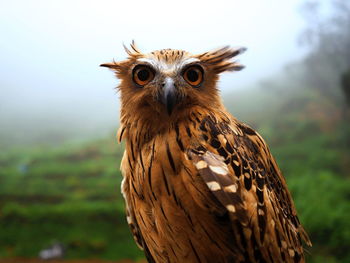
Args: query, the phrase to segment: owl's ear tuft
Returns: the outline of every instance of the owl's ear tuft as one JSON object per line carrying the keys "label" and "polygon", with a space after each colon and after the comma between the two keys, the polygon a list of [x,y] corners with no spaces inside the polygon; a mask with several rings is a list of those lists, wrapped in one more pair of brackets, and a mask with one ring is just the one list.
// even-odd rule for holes
{"label": "owl's ear tuft", "polygon": [[138,49],[134,40],[132,40],[132,43],[130,45],[130,49],[125,46],[125,44],[123,44],[124,49],[129,56],[129,57],[133,58],[137,58],[141,56],[142,56],[142,52]]}
{"label": "owl's ear tuft", "polygon": [[122,67],[122,63],[118,62],[117,62],[113,60],[113,62],[100,64],[101,67],[106,67],[118,72],[121,71]]}
{"label": "owl's ear tuft", "polygon": [[118,64],[114,62],[110,63],[106,63],[100,64],[101,67],[105,67],[109,68],[114,69],[118,68]]}
{"label": "owl's ear tuft", "polygon": [[237,61],[231,60],[234,57],[241,54],[246,51],[246,48],[232,48],[228,46],[225,46],[225,47],[211,51],[203,53],[197,56],[198,59],[212,69],[217,74],[221,73],[225,71],[237,71],[241,70],[245,67]]}
{"label": "owl's ear tuft", "polygon": [[121,75],[126,73],[128,68],[128,61],[124,61],[116,62],[113,59],[113,62],[109,63],[104,63],[99,66],[104,67],[106,67],[114,71],[117,75]]}

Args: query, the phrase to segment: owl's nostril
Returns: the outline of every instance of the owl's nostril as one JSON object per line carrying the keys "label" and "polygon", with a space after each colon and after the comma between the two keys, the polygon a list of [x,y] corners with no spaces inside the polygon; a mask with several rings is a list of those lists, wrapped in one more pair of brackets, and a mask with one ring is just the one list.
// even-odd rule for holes
{"label": "owl's nostril", "polygon": [[[165,86],[169,81],[170,80],[167,80],[165,81],[161,84],[161,86],[163,89]],[[177,88],[177,85],[172,81],[171,81],[173,86],[176,88]]]}

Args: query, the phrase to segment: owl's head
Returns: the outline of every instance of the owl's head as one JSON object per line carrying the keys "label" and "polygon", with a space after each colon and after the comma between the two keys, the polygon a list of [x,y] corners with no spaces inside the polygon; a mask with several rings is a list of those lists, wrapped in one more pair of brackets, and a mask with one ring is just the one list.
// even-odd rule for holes
{"label": "owl's head", "polygon": [[236,71],[241,70],[244,66],[231,59],[246,50],[243,48],[235,49],[227,47],[195,55],[181,50],[166,49],[144,54],[132,43],[131,49],[125,48],[128,55],[128,59],[123,61],[103,64],[101,66],[110,68],[116,72],[116,76],[122,81],[118,87],[121,93],[122,110],[121,108],[122,115],[130,115],[128,116],[143,114],[144,118],[163,120],[176,119],[180,118],[185,112],[195,106],[211,109],[221,107],[221,102],[216,85],[219,74],[225,71]]}

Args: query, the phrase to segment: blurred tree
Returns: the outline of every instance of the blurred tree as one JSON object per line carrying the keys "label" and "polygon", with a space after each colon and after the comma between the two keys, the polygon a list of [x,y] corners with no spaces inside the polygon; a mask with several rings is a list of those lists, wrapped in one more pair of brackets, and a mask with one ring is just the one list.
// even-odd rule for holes
{"label": "blurred tree", "polygon": [[350,69],[350,1],[338,0],[307,0],[301,10],[304,17],[308,23],[308,27],[302,35],[300,39],[301,43],[310,47],[310,54],[305,58],[305,62],[308,69],[304,74],[305,81],[312,87],[317,89],[335,103],[339,103],[344,106],[348,100],[343,98],[349,98],[349,88],[343,89],[339,88],[340,81],[345,72]]}
{"label": "blurred tree", "polygon": [[342,85],[342,89],[346,97],[346,102],[349,108],[350,106],[350,69],[342,75],[341,83]]}

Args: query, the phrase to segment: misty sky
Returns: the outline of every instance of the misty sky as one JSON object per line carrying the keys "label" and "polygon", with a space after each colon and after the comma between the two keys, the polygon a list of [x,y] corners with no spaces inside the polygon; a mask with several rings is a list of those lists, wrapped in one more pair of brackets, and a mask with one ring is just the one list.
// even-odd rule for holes
{"label": "misty sky", "polygon": [[245,70],[238,73],[223,75],[221,85],[224,91],[245,88],[280,71],[289,62],[295,60],[306,54],[296,42],[300,33],[306,26],[300,12],[301,0],[283,1],[279,0],[203,1],[97,1],[77,0],[65,1],[13,0],[0,2],[0,73],[0,122],[11,115],[11,122],[7,119],[6,124],[18,121],[22,118],[40,118],[44,121],[54,117],[58,123],[66,117],[78,121],[82,119],[96,120],[95,125],[117,119],[118,114],[118,96],[113,88],[117,85],[117,81],[109,70],[98,66],[102,63],[126,58],[121,43],[129,44],[133,38],[143,52],[166,48],[186,49],[194,54],[225,45],[248,47],[248,51],[240,57],[240,61],[247,66]]}

